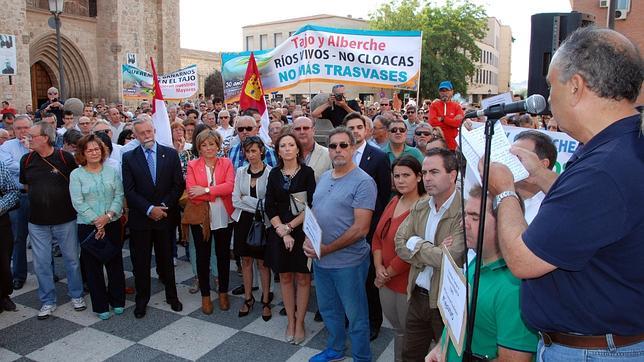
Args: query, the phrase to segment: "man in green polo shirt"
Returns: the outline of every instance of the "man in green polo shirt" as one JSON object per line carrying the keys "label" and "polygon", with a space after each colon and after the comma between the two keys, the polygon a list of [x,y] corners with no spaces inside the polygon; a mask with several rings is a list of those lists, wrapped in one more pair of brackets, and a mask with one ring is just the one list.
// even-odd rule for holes
{"label": "man in green polo shirt", "polygon": [[[496,218],[492,210],[492,199],[488,196],[482,254],[483,264],[481,268],[477,311],[473,333],[472,348],[473,353],[485,357],[489,360],[497,359],[504,361],[531,361],[536,350],[538,338],[535,332],[528,329],[522,320],[519,305],[519,292],[520,280],[514,277],[506,265],[499,248],[496,226]],[[469,196],[465,209],[465,219],[466,241],[468,248],[475,249],[478,235],[479,215],[482,196],[482,189],[477,185],[470,191]],[[440,341],[427,357],[427,361],[442,361],[444,355],[446,361],[461,361],[463,357],[458,355],[445,330]],[[468,280],[473,281],[474,260],[468,266]],[[443,352],[447,346],[446,356]]]}
{"label": "man in green polo shirt", "polygon": [[383,148],[383,152],[385,152],[389,158],[390,164],[393,164],[394,160],[404,155],[408,154],[419,160],[422,165],[425,156],[416,148],[406,144],[407,132],[407,127],[405,122],[401,119],[397,119],[392,121],[391,121],[388,127],[388,131],[389,143]]}

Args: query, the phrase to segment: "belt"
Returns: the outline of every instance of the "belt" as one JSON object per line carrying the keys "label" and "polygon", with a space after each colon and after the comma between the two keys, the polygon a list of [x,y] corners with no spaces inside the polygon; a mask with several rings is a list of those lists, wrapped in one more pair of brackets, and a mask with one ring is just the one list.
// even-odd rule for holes
{"label": "belt", "polygon": [[417,285],[416,284],[415,289],[419,294],[423,295],[428,296],[430,295],[429,290],[426,289]]}
{"label": "belt", "polygon": [[[609,348],[606,335],[591,336],[575,335],[565,333],[551,332],[540,332],[545,345],[549,346],[555,343],[570,347],[589,349],[604,349]],[[633,336],[624,336],[612,335],[614,347],[621,347],[631,345],[639,342],[644,341],[644,334],[641,334]]]}

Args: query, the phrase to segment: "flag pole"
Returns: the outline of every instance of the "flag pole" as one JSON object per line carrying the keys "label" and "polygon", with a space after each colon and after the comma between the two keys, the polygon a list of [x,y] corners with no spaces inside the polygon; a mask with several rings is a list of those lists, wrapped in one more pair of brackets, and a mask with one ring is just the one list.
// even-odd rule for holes
{"label": "flag pole", "polygon": [[417,92],[416,105],[417,109],[420,109],[420,102],[419,104],[420,96],[421,83],[422,67],[422,63],[423,43],[423,31],[421,31],[421,44],[419,58],[419,72],[417,88]]}

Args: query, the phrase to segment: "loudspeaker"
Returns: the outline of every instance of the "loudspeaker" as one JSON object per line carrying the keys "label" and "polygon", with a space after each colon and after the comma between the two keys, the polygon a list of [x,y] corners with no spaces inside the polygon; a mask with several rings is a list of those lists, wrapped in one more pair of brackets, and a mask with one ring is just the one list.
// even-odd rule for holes
{"label": "loudspeaker", "polygon": [[[532,15],[531,20],[531,35],[529,65],[528,90],[528,95],[541,94],[547,100],[549,96],[549,90],[546,82],[546,78],[550,62],[555,52],[567,37],[578,28],[594,24],[595,20],[595,16],[577,12],[569,13],[543,13]],[[550,113],[549,106],[544,113]]]}

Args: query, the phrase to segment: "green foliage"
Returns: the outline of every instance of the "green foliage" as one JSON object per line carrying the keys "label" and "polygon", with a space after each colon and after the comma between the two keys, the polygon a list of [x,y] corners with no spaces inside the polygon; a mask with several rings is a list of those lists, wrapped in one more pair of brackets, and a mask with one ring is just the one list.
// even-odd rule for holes
{"label": "green foliage", "polygon": [[467,80],[477,71],[474,62],[479,61],[480,51],[475,42],[483,38],[487,31],[487,16],[483,7],[471,3],[467,0],[447,0],[441,7],[429,1],[422,4],[417,0],[394,0],[384,4],[374,13],[370,14],[370,28],[377,30],[422,30],[423,36],[421,74],[421,98],[435,98],[438,94],[437,87],[441,80],[451,80],[455,88],[455,92],[467,93]]}
{"label": "green foliage", "polygon": [[223,84],[223,80],[220,71],[214,69],[214,72],[206,77],[204,83],[204,92],[206,97],[208,97],[213,94],[215,98],[219,98],[224,99]]}

